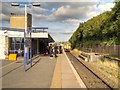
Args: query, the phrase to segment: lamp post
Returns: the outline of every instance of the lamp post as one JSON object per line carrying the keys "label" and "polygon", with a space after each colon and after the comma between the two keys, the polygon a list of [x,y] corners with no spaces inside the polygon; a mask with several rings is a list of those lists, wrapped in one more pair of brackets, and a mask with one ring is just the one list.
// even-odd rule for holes
{"label": "lamp post", "polygon": [[26,71],[26,65],[28,60],[26,59],[28,59],[27,55],[28,51],[28,49],[26,45],[26,35],[28,34],[27,29],[27,4],[25,4],[25,25],[24,38],[24,71]]}
{"label": "lamp post", "polygon": [[[24,70],[26,73],[26,66],[28,59],[28,47],[26,45],[27,42],[25,41],[27,40],[26,35],[28,35],[27,27],[28,29],[27,24],[27,7],[31,5],[34,6],[40,6],[40,3],[26,4],[12,3],[11,6],[17,6],[24,5],[25,7],[25,24],[24,37]],[[30,47],[30,64],[32,67],[32,49]],[[31,36],[31,30],[29,32],[30,34],[30,38]]]}

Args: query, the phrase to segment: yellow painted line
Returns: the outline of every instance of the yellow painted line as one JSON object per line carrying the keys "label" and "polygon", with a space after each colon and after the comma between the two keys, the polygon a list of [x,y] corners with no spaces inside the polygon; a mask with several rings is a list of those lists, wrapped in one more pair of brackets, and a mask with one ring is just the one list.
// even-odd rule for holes
{"label": "yellow painted line", "polygon": [[11,65],[15,63],[16,62],[12,62],[12,63],[6,65],[0,68],[1,69],[2,69]]}
{"label": "yellow painted line", "polygon": [[61,82],[62,84],[61,79],[62,79],[61,74],[61,61],[60,57],[62,56],[59,55],[57,59],[54,72],[51,85],[50,88],[61,88],[62,87]]}

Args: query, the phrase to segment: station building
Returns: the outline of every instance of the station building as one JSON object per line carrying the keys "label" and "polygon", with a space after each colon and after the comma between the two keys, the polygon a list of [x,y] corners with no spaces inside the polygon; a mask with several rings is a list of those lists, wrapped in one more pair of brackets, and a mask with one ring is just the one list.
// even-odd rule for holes
{"label": "station building", "polygon": [[[24,38],[25,22],[25,16],[23,15],[16,15],[12,14],[10,17],[10,28],[6,28],[6,27],[1,28],[0,33],[0,59],[4,59],[8,58],[8,54],[13,53],[17,53],[19,49],[20,53],[21,52],[19,56],[23,56],[24,54]],[[32,54],[34,55],[38,54],[42,54],[44,53],[46,49],[49,44],[49,43],[54,42],[54,40],[47,31],[44,31],[44,27],[39,28],[37,27],[32,27],[32,16],[31,14],[27,14],[27,27],[34,29],[35,32],[32,32],[31,34],[31,38],[32,44],[31,42],[32,50]],[[39,32],[36,31],[39,30]]]}

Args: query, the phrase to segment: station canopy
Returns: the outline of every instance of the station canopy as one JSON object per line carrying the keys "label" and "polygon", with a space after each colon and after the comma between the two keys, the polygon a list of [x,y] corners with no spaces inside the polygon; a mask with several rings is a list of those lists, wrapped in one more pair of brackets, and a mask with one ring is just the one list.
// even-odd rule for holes
{"label": "station canopy", "polygon": [[[47,38],[52,42],[54,42],[54,40],[47,31],[44,30],[48,29],[48,27],[29,27],[27,30],[29,34],[31,31],[31,38]],[[0,31],[1,30],[3,30],[8,33],[8,37],[24,37],[24,31],[26,30],[22,29],[14,28],[5,27],[1,27]]]}

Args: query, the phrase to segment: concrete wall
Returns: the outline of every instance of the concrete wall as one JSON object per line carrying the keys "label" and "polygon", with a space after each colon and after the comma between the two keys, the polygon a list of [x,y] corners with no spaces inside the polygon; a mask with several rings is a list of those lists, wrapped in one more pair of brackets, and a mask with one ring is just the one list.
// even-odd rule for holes
{"label": "concrete wall", "polygon": [[[5,57],[5,52],[7,49],[6,50],[7,46],[6,43],[8,43],[7,40],[4,39],[7,38],[5,32],[4,34],[5,31],[0,30],[0,59],[5,59],[6,55]],[[5,43],[5,41],[6,41],[6,42]]]}

